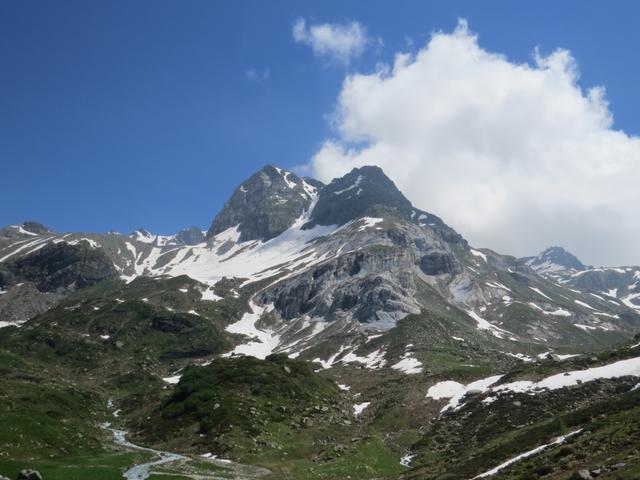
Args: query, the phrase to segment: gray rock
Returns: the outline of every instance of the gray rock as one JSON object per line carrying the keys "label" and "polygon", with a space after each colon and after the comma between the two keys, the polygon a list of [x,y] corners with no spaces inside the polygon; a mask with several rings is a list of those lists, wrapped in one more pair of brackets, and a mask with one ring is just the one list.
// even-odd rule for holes
{"label": "gray rock", "polygon": [[460,273],[462,269],[460,264],[453,255],[447,252],[433,252],[421,257],[419,265],[421,270],[427,275],[455,274]]}
{"label": "gray rock", "polygon": [[42,476],[38,471],[29,469],[21,470],[17,477],[17,480],[43,480]]}
{"label": "gray rock", "polygon": [[277,236],[289,228],[311,204],[312,197],[305,187],[310,187],[306,182],[294,174],[285,171],[273,166],[268,165],[240,185],[233,193],[220,212],[215,218],[207,234],[210,237],[239,225],[240,241],[255,240],[268,240]]}
{"label": "gray rock", "polygon": [[583,469],[577,472],[578,476],[581,480],[593,480],[593,478],[588,469]]}
{"label": "gray rock", "polygon": [[388,209],[393,209],[409,216],[413,208],[411,204],[379,167],[366,166],[354,169],[345,176],[335,179],[320,192],[318,201],[312,213],[310,223],[304,227],[310,228],[316,225],[340,225],[368,214],[373,215],[373,210],[377,207],[383,206]]}
{"label": "gray rock", "polygon": [[177,242],[184,245],[196,245],[205,242],[206,238],[201,229],[197,227],[191,227],[181,230],[176,236]]}
{"label": "gray rock", "polygon": [[56,292],[73,290],[94,285],[102,280],[116,276],[117,272],[112,263],[101,249],[92,249],[85,241],[77,245],[72,245],[62,242],[55,244],[48,244],[35,252],[6,263],[5,267],[13,274],[16,280],[33,282],[41,292]]}

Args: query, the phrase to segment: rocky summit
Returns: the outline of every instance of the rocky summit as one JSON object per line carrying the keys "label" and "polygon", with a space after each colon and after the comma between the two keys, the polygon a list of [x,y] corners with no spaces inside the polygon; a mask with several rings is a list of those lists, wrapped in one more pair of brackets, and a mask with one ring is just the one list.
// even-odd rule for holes
{"label": "rocky summit", "polygon": [[473,245],[436,215],[414,207],[379,167],[359,167],[327,184],[268,165],[235,188],[206,231],[196,225],[172,235],[158,235],[141,228],[132,233],[57,232],[32,221],[0,229],[0,473],[9,478],[80,479],[110,478],[364,479],[640,479],[640,266],[591,267],[560,247],[551,247],[538,255],[517,258]]}

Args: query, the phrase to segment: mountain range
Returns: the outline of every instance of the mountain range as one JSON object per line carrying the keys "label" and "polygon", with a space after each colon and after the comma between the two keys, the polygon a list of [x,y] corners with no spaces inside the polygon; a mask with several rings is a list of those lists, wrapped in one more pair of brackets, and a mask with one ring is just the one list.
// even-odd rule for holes
{"label": "mountain range", "polygon": [[[205,232],[193,226],[171,236],[155,235],[142,228],[132,233],[57,233],[33,221],[0,229],[0,363],[2,388],[0,412],[6,427],[0,435],[0,474],[14,475],[22,468],[38,468],[47,478],[63,478],[73,466],[77,478],[95,478],[96,469],[105,468],[103,478],[121,478],[122,472],[164,452],[178,452],[172,461],[147,468],[173,478],[422,478],[426,479],[509,478],[640,478],[640,399],[639,394],[640,266],[591,267],[560,247],[551,247],[535,256],[518,258],[473,246],[439,217],[414,207],[379,167],[364,166],[326,184],[268,165],[238,186]],[[114,427],[126,429],[130,442],[113,442]]]}

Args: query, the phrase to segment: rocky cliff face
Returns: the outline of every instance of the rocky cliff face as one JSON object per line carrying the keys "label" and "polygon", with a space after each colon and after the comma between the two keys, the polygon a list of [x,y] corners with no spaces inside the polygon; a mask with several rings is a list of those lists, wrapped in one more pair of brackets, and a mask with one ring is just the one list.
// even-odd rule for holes
{"label": "rocky cliff face", "polygon": [[316,193],[316,188],[294,174],[272,166],[267,166],[244,182],[234,191],[231,197],[214,220],[208,232],[208,236],[212,237],[226,230],[237,226],[240,233],[240,241],[257,240],[265,241],[277,236],[289,228],[309,207]]}
{"label": "rocky cliff face", "polygon": [[309,222],[304,228],[311,228],[316,225],[340,225],[363,216],[375,216],[383,209],[387,209],[403,215],[409,215],[412,210],[411,204],[382,171],[379,167],[361,167],[353,170],[344,176],[336,179],[320,191],[317,203],[314,208]]}
{"label": "rocky cliff face", "polygon": [[189,245],[196,245],[201,243],[205,241],[206,239],[205,235],[200,228],[196,227],[191,227],[181,230],[176,236],[176,240],[178,244]]}
{"label": "rocky cliff face", "polygon": [[529,257],[522,259],[532,268],[541,273],[549,273],[567,271],[582,271],[587,267],[575,256],[561,247],[554,246],[546,249],[535,257]]}
{"label": "rocky cliff face", "polygon": [[40,292],[67,291],[92,286],[102,280],[116,276],[116,270],[107,256],[100,250],[92,249],[87,242],[73,245],[62,242],[55,244],[47,244],[40,249],[28,255],[3,264],[2,269],[6,271],[3,277],[7,287],[22,280],[34,283]]}
{"label": "rocky cliff face", "polygon": [[415,291],[413,271],[415,260],[411,251],[396,247],[379,245],[346,254],[325,262],[275,286],[266,290],[259,299],[265,304],[273,304],[286,321],[305,315],[330,321],[345,317],[352,318],[363,324],[372,327],[387,329],[395,325],[396,321],[410,313],[416,313],[420,308],[412,298]]}
{"label": "rocky cliff face", "polygon": [[[297,353],[310,346],[323,344],[330,350],[337,345],[326,333],[330,324],[340,331],[342,346],[357,347],[362,332],[376,331],[393,336],[399,321],[408,318],[427,318],[440,324],[439,336],[474,337],[474,341],[483,341],[486,348],[498,342],[502,351],[547,347],[612,342],[629,335],[636,328],[639,311],[635,269],[587,269],[563,249],[550,249],[534,259],[518,259],[470,247],[464,238],[435,215],[415,208],[378,167],[361,167],[325,185],[269,165],[240,185],[214,220],[205,243],[200,230],[194,227],[172,236],[162,237],[140,229],[131,235],[58,234],[47,230],[38,235],[24,226],[8,227],[0,237],[0,257],[6,266],[26,262],[34,254],[43,265],[49,261],[40,255],[50,252],[50,243],[83,245],[106,256],[122,279],[129,282],[138,277],[177,277],[183,274],[202,283],[202,298],[220,298],[215,286],[231,280],[235,285],[235,293],[252,290],[252,302],[258,312],[270,311],[270,322],[263,329],[274,337],[260,343],[267,350]],[[45,270],[34,273],[38,287],[51,291],[68,286],[67,269],[53,275]],[[535,270],[544,265],[561,265],[564,273],[541,273]],[[430,349],[436,337],[422,336],[421,347]],[[4,268],[0,281],[8,285],[12,271]],[[291,347],[292,341],[306,334],[305,340]],[[625,285],[614,291],[622,276]]]}

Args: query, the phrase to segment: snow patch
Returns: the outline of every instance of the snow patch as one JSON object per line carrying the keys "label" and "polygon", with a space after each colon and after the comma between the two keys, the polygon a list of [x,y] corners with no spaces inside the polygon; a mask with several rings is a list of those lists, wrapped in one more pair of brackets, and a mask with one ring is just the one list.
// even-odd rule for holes
{"label": "snow patch", "polygon": [[543,293],[539,288],[533,287],[530,286],[529,288],[540,295],[552,301],[553,301],[550,297]]}
{"label": "snow patch", "polygon": [[354,183],[345,189],[334,192],[334,195],[340,195],[344,193],[352,190],[358,187],[361,183],[364,177],[360,174],[356,179]]}
{"label": "snow patch", "polygon": [[201,300],[206,301],[217,301],[222,300],[222,297],[216,295],[213,289],[214,288],[209,288],[201,292]]}
{"label": "snow patch", "polygon": [[264,314],[272,311],[275,308],[271,305],[265,307],[259,306],[250,301],[250,312],[244,314],[240,320],[227,326],[225,330],[231,333],[244,335],[256,339],[237,346],[231,351],[222,356],[241,355],[253,356],[260,359],[264,359],[273,352],[280,342],[280,337],[273,332],[267,329],[263,330],[259,329],[256,324]]}
{"label": "snow patch", "polygon": [[362,225],[358,227],[358,231],[363,231],[368,228],[373,227],[377,224],[383,221],[383,219],[381,218],[369,217],[363,217],[357,222],[363,222],[363,224]]}
{"label": "snow patch", "polygon": [[586,303],[576,299],[574,302],[579,305],[592,310],[594,310],[596,309]]}
{"label": "snow patch", "polygon": [[175,376],[165,377],[162,380],[167,383],[170,384],[177,384],[180,380],[182,376],[183,375],[173,375]]}
{"label": "snow patch", "polygon": [[422,363],[416,359],[409,356],[405,356],[405,357],[393,365],[392,364],[391,368],[402,372],[406,374],[417,374],[423,372]]}
{"label": "snow patch", "polygon": [[472,310],[466,310],[467,314],[477,322],[477,329],[482,330],[488,330],[495,336],[499,338],[503,338],[504,334],[511,335],[511,333],[503,329],[492,324],[486,320],[482,318],[476,313]]}
{"label": "snow patch", "polygon": [[482,252],[474,249],[470,249],[470,253],[475,256],[478,257],[482,258],[486,263],[487,261],[487,255]]}
{"label": "snow patch", "polygon": [[438,400],[446,398],[450,399],[449,403],[441,409],[441,413],[447,410],[452,409],[456,410],[460,408],[460,402],[465,395],[470,392],[475,393],[479,392],[482,393],[487,392],[489,387],[499,381],[503,375],[497,375],[475,381],[465,385],[458,382],[448,380],[439,382],[428,389],[426,397]]}
{"label": "snow patch", "polygon": [[356,404],[353,406],[354,410],[354,414],[357,418],[370,404],[370,402],[361,402],[363,403]]}
{"label": "snow patch", "polygon": [[489,477],[494,475],[500,471],[519,461],[537,454],[552,446],[560,445],[566,441],[566,439],[579,433],[583,430],[580,429],[558,437],[549,443],[540,446],[528,451],[508,460],[488,471],[473,477],[472,480]]}

